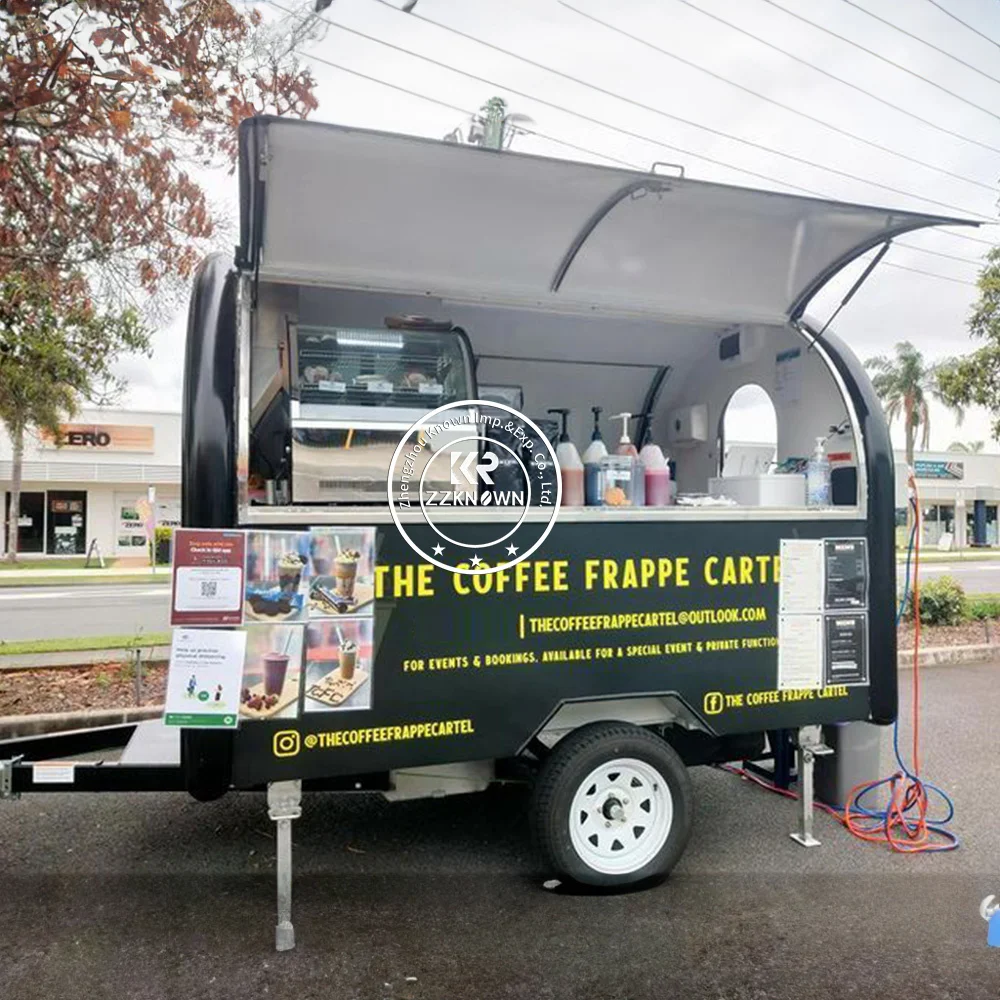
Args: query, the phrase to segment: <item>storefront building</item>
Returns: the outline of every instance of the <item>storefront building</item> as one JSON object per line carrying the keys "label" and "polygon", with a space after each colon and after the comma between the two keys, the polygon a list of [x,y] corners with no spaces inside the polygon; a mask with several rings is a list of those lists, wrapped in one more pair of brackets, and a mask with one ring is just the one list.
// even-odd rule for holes
{"label": "storefront building", "polygon": [[[147,557],[147,527],[154,512],[155,524],[172,526],[180,523],[180,414],[114,409],[85,409],[62,427],[61,444],[38,432],[29,433],[25,443],[19,525],[19,552],[25,555],[60,557],[85,555],[94,543],[104,557]],[[3,494],[4,530],[0,550],[6,551],[11,500],[12,451],[10,439],[0,428],[0,490]]]}
{"label": "storefront building", "polygon": [[[996,546],[1000,543],[998,536],[998,506],[1000,502],[1000,454],[952,452],[918,452],[914,459],[915,475],[922,511],[922,544],[943,549]],[[897,474],[896,493],[897,523],[905,524],[906,513],[905,455],[896,452]]]}

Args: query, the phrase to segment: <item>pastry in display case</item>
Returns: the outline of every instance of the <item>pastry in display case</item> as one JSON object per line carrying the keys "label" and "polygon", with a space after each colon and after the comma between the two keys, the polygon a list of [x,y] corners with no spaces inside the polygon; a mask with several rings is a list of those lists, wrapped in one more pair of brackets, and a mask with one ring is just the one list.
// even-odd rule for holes
{"label": "pastry in display case", "polygon": [[[413,317],[391,317],[382,329],[300,325],[295,329],[291,410],[292,422],[292,502],[297,503],[385,503],[387,475],[392,456],[403,434],[420,418],[442,405],[476,397],[471,353],[464,332],[448,323]],[[446,462],[435,463],[432,479],[447,483],[449,468]],[[423,465],[433,457],[434,449],[423,451]],[[435,439],[437,449],[448,442],[448,436]]]}

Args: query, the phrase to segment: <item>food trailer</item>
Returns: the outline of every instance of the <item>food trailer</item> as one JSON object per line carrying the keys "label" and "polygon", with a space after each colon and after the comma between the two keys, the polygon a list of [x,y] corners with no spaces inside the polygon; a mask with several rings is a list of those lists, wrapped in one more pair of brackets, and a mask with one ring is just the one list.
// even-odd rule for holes
{"label": "food trailer", "polygon": [[[378,790],[395,799],[473,791],[513,775],[535,780],[534,825],[547,865],[560,877],[604,886],[662,877],[675,864],[689,835],[693,804],[687,766],[762,756],[768,731],[801,731],[800,750],[820,743],[810,726],[859,720],[891,724],[897,711],[893,460],[887,424],[863,367],[847,346],[805,309],[832,276],[871,250],[881,254],[900,233],[961,220],[754,190],[356,129],[262,117],[244,122],[240,134],[240,240],[235,257],[211,256],[197,272],[189,313],[183,414],[183,525],[242,539],[246,613],[227,622],[194,616],[179,623],[297,629],[271,657],[243,687],[236,728],[180,728],[179,758],[166,765],[147,753],[93,775],[78,767],[74,787],[183,787],[199,799],[268,786],[279,821],[298,816],[301,788]],[[398,464],[413,428],[434,413],[461,413],[477,429],[490,404],[524,415],[538,433],[550,408],[572,409],[570,429],[582,448],[591,406],[640,415],[634,439],[657,438],[674,470],[677,501],[663,506],[546,504],[458,503],[429,520],[423,504],[409,504]],[[724,414],[734,392],[753,383],[769,392],[777,417],[775,469],[726,484]],[[448,464],[432,460],[457,444],[455,433],[421,435],[420,486],[448,491]],[[819,437],[826,443],[831,491],[822,504],[807,505],[803,471]],[[475,549],[510,525],[523,534],[513,553],[481,559]],[[27,754],[4,772],[9,790],[35,788]],[[529,449],[542,475],[550,448],[535,433]],[[338,604],[343,596],[366,579],[365,607]],[[335,571],[330,567],[349,548],[365,567]],[[311,575],[303,603],[281,594]],[[317,649],[340,673],[312,671]],[[468,554],[461,565],[447,562],[448,548]]]}

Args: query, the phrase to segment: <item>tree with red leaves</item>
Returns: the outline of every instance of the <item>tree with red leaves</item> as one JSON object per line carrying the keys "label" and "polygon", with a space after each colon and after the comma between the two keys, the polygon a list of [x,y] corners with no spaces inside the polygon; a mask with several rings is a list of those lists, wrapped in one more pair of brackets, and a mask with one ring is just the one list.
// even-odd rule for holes
{"label": "tree with red leaves", "polygon": [[189,173],[191,165],[207,166],[236,159],[236,125],[256,113],[304,116],[316,107],[311,74],[299,65],[294,50],[280,52],[258,44],[262,20],[257,12],[242,13],[226,0],[74,0],[0,0],[0,275],[24,267],[40,270],[50,280],[84,269],[92,278],[116,278],[119,290],[137,281],[146,292],[154,292],[166,276],[190,276],[215,225],[203,190]]}
{"label": "tree with red leaves", "polygon": [[[218,225],[191,168],[233,164],[237,151],[237,125],[259,112],[303,117],[316,107],[312,74],[299,65],[294,46],[267,44],[260,15],[217,0],[0,0],[0,418],[14,445],[10,522],[16,526],[24,435],[34,426],[53,433],[60,419],[114,381],[113,362],[121,352],[148,351],[149,335],[134,307],[161,299],[170,282],[189,278]],[[9,531],[8,558],[16,558],[17,527]]]}

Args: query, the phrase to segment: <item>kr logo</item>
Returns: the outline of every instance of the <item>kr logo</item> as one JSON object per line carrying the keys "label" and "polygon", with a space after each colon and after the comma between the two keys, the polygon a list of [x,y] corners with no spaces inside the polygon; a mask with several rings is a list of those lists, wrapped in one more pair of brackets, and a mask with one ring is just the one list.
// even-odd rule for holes
{"label": "kr logo", "polygon": [[484,462],[473,465],[479,456],[474,452],[466,453],[459,451],[451,451],[451,468],[450,481],[452,485],[459,486],[477,485],[477,476],[487,485],[493,485],[493,480],[490,474],[498,467],[499,461],[497,455],[490,453],[483,456]]}

